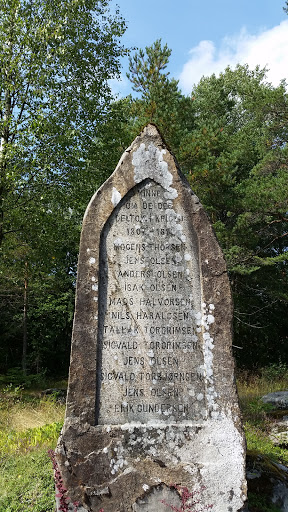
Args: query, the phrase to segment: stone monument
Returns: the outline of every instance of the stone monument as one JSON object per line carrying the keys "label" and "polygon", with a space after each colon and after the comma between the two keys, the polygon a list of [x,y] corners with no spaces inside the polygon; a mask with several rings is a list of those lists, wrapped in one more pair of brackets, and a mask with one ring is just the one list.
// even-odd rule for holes
{"label": "stone monument", "polygon": [[[77,504],[77,511],[103,512],[164,512],[172,505],[181,510],[181,488],[187,487],[192,494],[200,492],[198,510],[203,510],[210,504],[212,512],[236,512],[242,509],[246,498],[245,465],[245,448],[233,375],[234,367],[231,354],[232,332],[232,303],[225,262],[212,228],[202,206],[181,173],[174,158],[164,144],[155,126],[149,124],[124,153],[115,171],[91,199],[84,217],[79,256],[76,305],[71,354],[70,372],[65,422],[56,452],[59,465],[68,494]],[[171,484],[181,486],[175,489]]]}

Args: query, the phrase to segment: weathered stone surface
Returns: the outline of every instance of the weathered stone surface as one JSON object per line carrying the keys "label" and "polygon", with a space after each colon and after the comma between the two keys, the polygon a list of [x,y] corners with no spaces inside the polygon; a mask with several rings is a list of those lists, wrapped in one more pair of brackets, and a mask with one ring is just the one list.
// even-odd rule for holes
{"label": "weathered stone surface", "polygon": [[94,512],[103,507],[105,512],[148,512],[167,510],[161,500],[177,505],[181,499],[170,485],[178,483],[192,491],[204,487],[202,494],[203,505],[213,504],[213,512],[237,512],[243,505],[246,494],[244,444],[234,383],[231,344],[232,303],[225,262],[209,221],[198,199],[192,192],[154,126],[150,124],[125,152],[113,174],[92,198],[84,218],[79,257],[76,306],[74,323],[66,417],[62,435],[58,444],[57,457],[69,495],[89,511]]}
{"label": "weathered stone surface", "polygon": [[279,446],[283,446],[287,447],[288,445],[288,434],[287,425],[285,430],[279,432],[275,432],[275,431],[270,434],[269,437],[273,443],[275,445]]}
{"label": "weathered stone surface", "polygon": [[268,457],[260,455],[256,453],[248,452],[247,457],[247,478],[249,495],[254,495],[255,506],[258,500],[259,511],[261,506],[268,506],[272,504],[281,512],[288,512],[288,467],[276,463]]}
{"label": "weathered stone surface", "polygon": [[[282,446],[286,448],[287,448],[288,444],[288,418],[287,416],[283,416],[279,421],[279,417],[275,420],[273,417],[274,421],[271,428],[269,436],[274,445]],[[281,412],[284,409],[280,409]]]}
{"label": "weathered stone surface", "polygon": [[265,403],[273,405],[276,409],[288,409],[288,391],[280,391],[276,392],[273,392],[266,395],[262,397],[262,401]]}

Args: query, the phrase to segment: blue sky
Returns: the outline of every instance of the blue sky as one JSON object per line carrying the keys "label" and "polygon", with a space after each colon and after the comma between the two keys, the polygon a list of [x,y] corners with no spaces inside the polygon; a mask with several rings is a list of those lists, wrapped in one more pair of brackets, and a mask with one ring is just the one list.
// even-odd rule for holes
{"label": "blue sky", "polygon": [[[288,78],[288,17],[283,9],[286,0],[240,0],[236,1],[226,0],[123,0],[112,0],[111,6],[118,4],[121,13],[127,22],[128,28],[123,39],[124,44],[130,47],[143,48],[150,45],[159,38],[172,49],[169,69],[171,76],[179,80],[180,87],[183,93],[189,94],[194,83],[198,83],[202,75],[208,76],[223,71],[227,65],[233,67],[238,63],[248,63],[252,69],[258,64],[262,67],[267,66],[270,70],[267,80],[277,85],[282,78]],[[125,95],[131,91],[130,85],[125,75],[128,65],[127,60],[123,60],[123,82],[118,84],[113,83],[113,90]]]}

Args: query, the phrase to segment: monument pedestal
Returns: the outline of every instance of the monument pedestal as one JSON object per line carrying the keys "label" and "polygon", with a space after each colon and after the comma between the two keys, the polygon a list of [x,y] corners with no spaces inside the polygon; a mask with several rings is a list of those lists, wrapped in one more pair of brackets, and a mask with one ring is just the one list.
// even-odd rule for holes
{"label": "monument pedestal", "polygon": [[65,426],[70,432],[71,441],[58,445],[58,458],[64,471],[64,480],[70,482],[68,493],[73,502],[80,501],[90,510],[97,511],[102,508],[107,512],[139,511],[144,512],[163,512],[168,510],[162,500],[171,505],[181,507],[181,496],[171,485],[180,485],[195,493],[195,498],[200,501],[198,510],[205,510],[205,506],[211,505],[212,512],[239,511],[246,494],[245,482],[242,489],[239,485],[239,475],[243,475],[241,435],[234,426],[233,420],[223,416],[216,420],[211,420],[202,425],[172,424],[168,425],[154,424],[141,425],[137,424],[125,424],[117,426],[98,426],[94,427],[74,425]]}

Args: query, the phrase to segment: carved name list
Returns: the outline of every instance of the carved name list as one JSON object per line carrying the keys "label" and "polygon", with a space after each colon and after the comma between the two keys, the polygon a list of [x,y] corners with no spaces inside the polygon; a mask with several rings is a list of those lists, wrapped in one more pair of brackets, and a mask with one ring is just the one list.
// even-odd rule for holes
{"label": "carved name list", "polygon": [[[202,320],[197,239],[186,235],[188,227],[181,209],[173,210],[173,199],[167,199],[167,191],[152,180],[146,180],[123,199],[113,212],[105,227],[101,242],[102,273],[98,284],[102,293],[99,298],[99,375],[101,379],[98,424],[132,422],[174,422],[204,419],[207,415],[207,409],[204,380],[204,365],[202,339]],[[211,306],[210,321],[214,320]]]}

